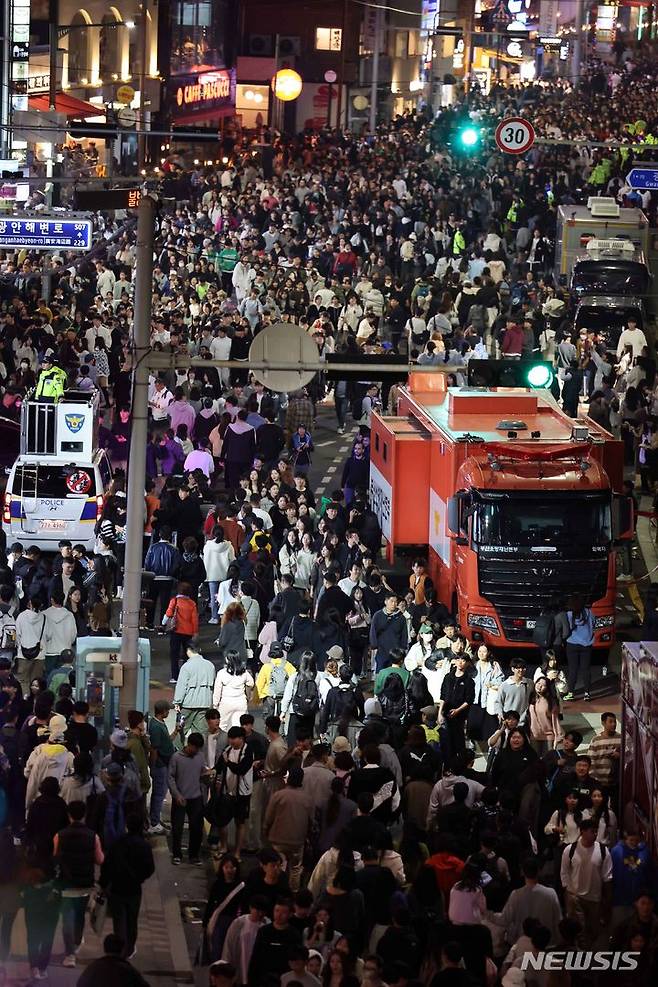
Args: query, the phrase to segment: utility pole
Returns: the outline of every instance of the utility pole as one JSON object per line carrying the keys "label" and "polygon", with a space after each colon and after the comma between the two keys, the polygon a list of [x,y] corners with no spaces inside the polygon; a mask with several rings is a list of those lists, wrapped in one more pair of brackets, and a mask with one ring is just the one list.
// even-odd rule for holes
{"label": "utility pole", "polygon": [[146,64],[148,55],[147,49],[148,7],[147,0],[142,0],[139,26],[140,34],[140,70],[141,74],[140,83],[139,116],[138,151],[138,174],[145,168],[146,155],[146,94],[145,90],[147,77],[147,68]]}
{"label": "utility pole", "polygon": [[583,30],[584,26],[587,21],[586,14],[586,0],[576,0],[575,19],[575,30],[573,51],[572,58],[572,81],[575,87],[578,84],[580,77],[583,46]]}
{"label": "utility pole", "polygon": [[2,48],[0,78],[0,123],[3,129],[0,135],[0,155],[4,158],[10,158],[10,138],[11,110],[11,71],[12,61],[11,57],[12,45],[12,26],[11,6],[9,0],[4,0],[4,5],[2,11],[2,37],[0,41]]}
{"label": "utility pole", "polygon": [[383,39],[384,11],[382,7],[378,6],[376,11],[375,30],[375,41],[373,54],[372,69],[370,104],[369,129],[372,134],[376,129],[379,74],[379,67],[380,51]]}
{"label": "utility pole", "polygon": [[49,0],[48,6],[49,14],[49,110],[54,111],[56,107],[57,81],[58,50],[59,44],[59,0]]}
{"label": "utility pole", "polygon": [[136,697],[144,524],[144,506],[146,463],[146,448],[148,433],[148,393],[150,337],[151,326],[153,257],[155,230],[156,201],[147,194],[142,196],[138,211],[134,322],[132,345],[133,375],[132,426],[128,472],[127,511],[122,619],[121,663],[123,668],[123,684],[120,702],[121,723],[126,722],[127,711],[134,707]]}

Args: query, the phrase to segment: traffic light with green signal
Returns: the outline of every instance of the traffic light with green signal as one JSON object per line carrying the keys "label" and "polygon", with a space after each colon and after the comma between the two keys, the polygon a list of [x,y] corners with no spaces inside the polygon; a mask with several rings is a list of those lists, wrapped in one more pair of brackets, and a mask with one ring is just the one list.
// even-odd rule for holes
{"label": "traffic light with green signal", "polygon": [[480,128],[472,125],[464,125],[458,129],[457,135],[456,146],[462,150],[467,151],[472,151],[478,148],[481,142],[481,135]]}
{"label": "traffic light with green signal", "polygon": [[550,389],[555,377],[553,365],[549,362],[538,360],[483,360],[471,359],[468,364],[468,385],[476,387],[506,387],[540,389]]}

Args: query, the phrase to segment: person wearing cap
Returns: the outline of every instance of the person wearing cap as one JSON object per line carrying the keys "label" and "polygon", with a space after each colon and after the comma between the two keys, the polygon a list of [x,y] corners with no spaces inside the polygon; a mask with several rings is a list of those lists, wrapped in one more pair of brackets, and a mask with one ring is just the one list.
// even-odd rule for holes
{"label": "person wearing cap", "polygon": [[128,747],[128,733],[120,727],[114,729],[110,736],[110,752],[101,760],[101,766],[105,773],[109,773],[109,769],[114,765],[119,767],[121,775],[125,782],[127,787],[126,797],[131,801],[141,801],[142,795],[138,769],[135,761]]}
{"label": "person wearing cap", "polygon": [[25,803],[27,811],[38,795],[39,787],[45,777],[53,777],[60,783],[64,775],[73,773],[74,755],[65,747],[64,738],[67,724],[65,717],[55,713],[49,720],[47,729],[40,731],[44,741],[38,744],[31,753],[24,768],[24,774],[27,780]]}
{"label": "person wearing cap", "polygon": [[63,396],[67,378],[65,371],[55,364],[53,350],[47,350],[44,356],[35,392],[35,398],[47,402],[58,402]]}

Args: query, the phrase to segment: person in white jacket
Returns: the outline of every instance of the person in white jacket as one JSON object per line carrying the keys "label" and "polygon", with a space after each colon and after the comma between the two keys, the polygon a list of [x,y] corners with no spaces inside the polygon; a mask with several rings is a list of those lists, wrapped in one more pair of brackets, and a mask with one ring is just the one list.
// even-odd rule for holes
{"label": "person in white jacket", "polygon": [[45,671],[47,676],[56,665],[60,654],[66,650],[73,650],[77,639],[77,626],[73,613],[64,607],[64,596],[62,592],[55,590],[51,596],[51,606],[44,611],[46,622],[44,637],[45,659]]}
{"label": "person in white jacket", "polygon": [[[46,620],[39,598],[28,599],[27,608],[16,617],[16,637],[18,661],[17,675],[23,691],[23,695],[27,697],[30,693],[30,684],[33,679],[44,677],[44,667]],[[29,657],[27,651],[38,647],[38,651],[35,656]]]}
{"label": "person in white jacket", "polygon": [[248,262],[240,259],[237,263],[233,271],[232,278],[232,284],[235,291],[238,306],[248,293],[256,276],[255,270],[249,266]]}
{"label": "person in white jacket", "polygon": [[73,774],[74,756],[64,745],[64,736],[67,725],[65,717],[59,714],[55,714],[50,718],[47,729],[43,728],[43,734],[48,736],[46,742],[38,744],[31,753],[24,768],[24,774],[27,779],[27,784],[25,800],[26,812],[39,794],[39,786],[46,777],[55,777],[60,784],[64,777]]}
{"label": "person in white jacket", "polygon": [[242,661],[236,652],[228,652],[225,667],[218,672],[215,681],[213,693],[213,706],[220,712],[220,729],[227,732],[231,727],[240,726],[240,717],[248,711],[248,701],[254,686],[254,679],[250,672],[246,670]]}
{"label": "person in white jacket", "polygon": [[228,567],[235,559],[235,553],[232,543],[224,538],[224,530],[221,525],[215,525],[212,532],[212,537],[206,541],[203,553],[203,559],[206,571],[206,581],[208,585],[211,613],[211,618],[208,624],[219,624],[219,608],[217,598],[219,584],[227,578]]}

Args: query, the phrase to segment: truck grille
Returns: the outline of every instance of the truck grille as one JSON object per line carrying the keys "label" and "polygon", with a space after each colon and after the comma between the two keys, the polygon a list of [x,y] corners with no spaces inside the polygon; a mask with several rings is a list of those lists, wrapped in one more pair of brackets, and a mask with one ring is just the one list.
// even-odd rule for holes
{"label": "truck grille", "polygon": [[[479,558],[479,594],[495,607],[507,639],[516,642],[532,642],[532,627],[527,627],[525,621],[535,621],[550,605],[563,609],[572,593],[581,593],[588,605],[606,595],[608,563],[607,558],[580,561],[575,559],[558,560],[551,563],[520,558],[495,560]],[[524,620],[524,626],[515,626],[514,621]]]}

